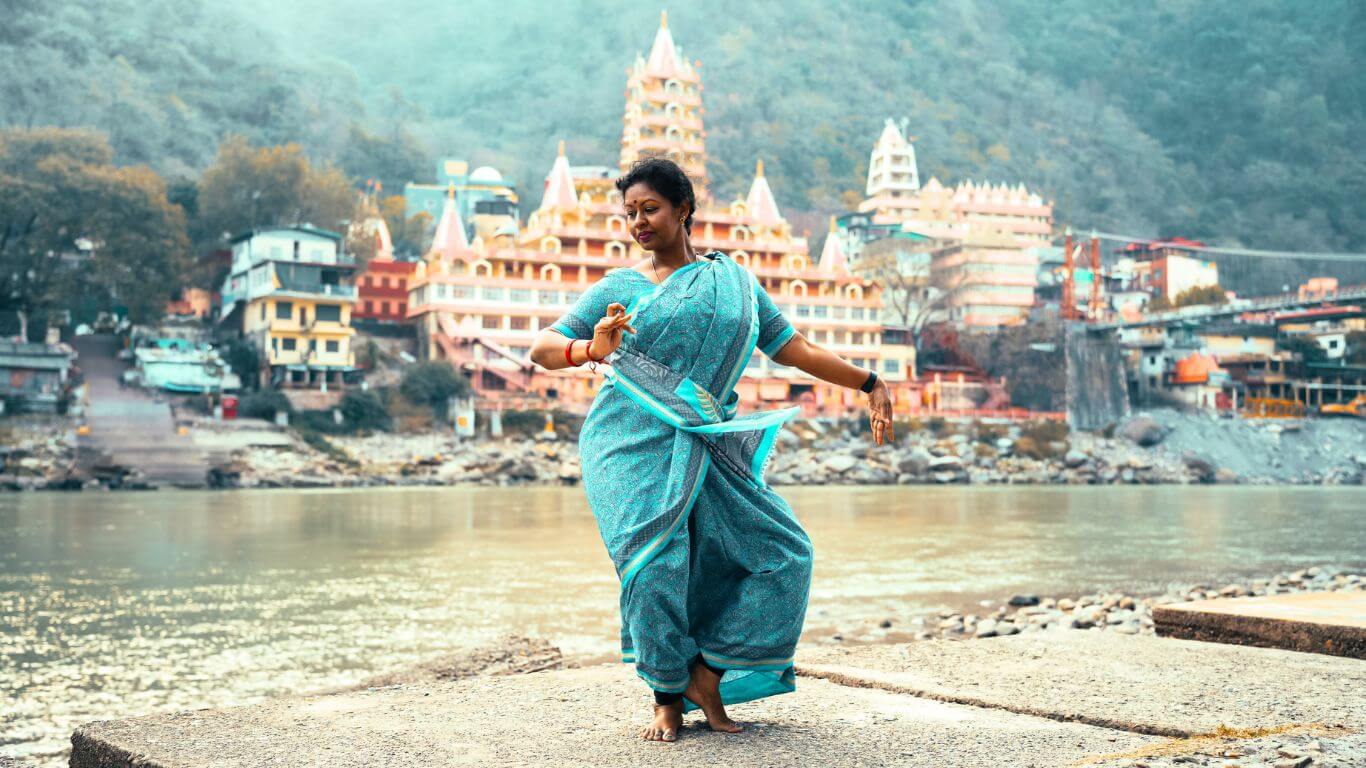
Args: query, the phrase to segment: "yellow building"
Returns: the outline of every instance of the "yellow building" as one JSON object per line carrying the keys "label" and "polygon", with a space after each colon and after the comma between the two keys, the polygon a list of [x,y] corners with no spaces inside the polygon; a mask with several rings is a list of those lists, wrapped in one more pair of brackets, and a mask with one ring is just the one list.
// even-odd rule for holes
{"label": "yellow building", "polygon": [[302,226],[255,231],[241,235],[232,241],[232,267],[222,289],[224,321],[241,323],[242,334],[254,343],[262,359],[262,383],[271,386],[326,389],[354,379],[358,373],[351,345],[351,314],[356,298],[354,259],[343,252],[340,234]]}

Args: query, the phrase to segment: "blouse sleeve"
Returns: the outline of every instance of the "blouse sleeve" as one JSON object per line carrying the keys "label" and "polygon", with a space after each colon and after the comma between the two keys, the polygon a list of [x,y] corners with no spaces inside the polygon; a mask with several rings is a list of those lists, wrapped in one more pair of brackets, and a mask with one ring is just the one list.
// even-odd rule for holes
{"label": "blouse sleeve", "polygon": [[608,305],[615,301],[627,303],[620,290],[621,282],[610,272],[600,279],[578,298],[570,309],[548,328],[570,339],[591,339],[594,327],[601,318],[605,316]]}
{"label": "blouse sleeve", "polygon": [[772,359],[779,351],[795,334],[795,329],[790,322],[780,311],[762,285],[757,285],[756,295],[759,318],[759,333],[757,345],[764,355]]}

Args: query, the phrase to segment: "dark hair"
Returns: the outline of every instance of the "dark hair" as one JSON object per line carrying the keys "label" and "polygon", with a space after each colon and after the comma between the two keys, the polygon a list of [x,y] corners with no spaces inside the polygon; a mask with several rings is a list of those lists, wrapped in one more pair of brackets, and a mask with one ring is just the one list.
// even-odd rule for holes
{"label": "dark hair", "polygon": [[696,208],[695,192],[691,181],[683,170],[673,161],[665,157],[651,156],[636,161],[627,173],[618,178],[615,183],[616,189],[624,195],[629,188],[638,183],[643,183],[665,198],[677,208],[686,202],[689,208],[689,213],[684,223],[686,231],[690,233]]}

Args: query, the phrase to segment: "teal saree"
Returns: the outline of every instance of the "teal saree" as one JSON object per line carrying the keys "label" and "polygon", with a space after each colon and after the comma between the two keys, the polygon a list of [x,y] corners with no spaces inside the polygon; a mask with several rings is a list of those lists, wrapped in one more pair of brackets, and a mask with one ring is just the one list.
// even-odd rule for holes
{"label": "teal saree", "polygon": [[806,611],[812,564],[811,543],[786,502],[764,483],[764,470],[779,430],[799,409],[793,408],[737,416],[735,385],[756,348],[772,357],[795,332],[751,273],[722,254],[714,253],[674,272],[658,286],[633,269],[613,269],[551,327],[569,338],[591,338],[593,327],[613,301],[627,305],[636,329],[608,359],[613,370],[592,405],[580,435],[584,485],[603,540],[620,577],[621,641],[623,658],[653,690],[682,693],[689,681],[689,664],[699,653],[712,667],[724,670],[720,694],[727,705],[794,691],[793,655]]}

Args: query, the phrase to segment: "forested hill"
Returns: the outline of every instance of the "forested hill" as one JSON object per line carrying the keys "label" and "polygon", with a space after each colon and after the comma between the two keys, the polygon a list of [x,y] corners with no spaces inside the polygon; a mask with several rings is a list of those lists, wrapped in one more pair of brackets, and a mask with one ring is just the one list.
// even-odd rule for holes
{"label": "forested hill", "polygon": [[[1057,202],[1059,222],[1141,235],[1183,234],[1217,242],[1268,248],[1366,251],[1366,5],[1358,0],[1159,0],[1150,4],[1108,0],[929,0],[847,4],[798,0],[770,3],[699,0],[668,7],[675,39],[702,67],[713,176],[722,196],[742,190],[761,156],[781,205],[790,213],[839,211],[860,198],[869,150],[886,116],[908,117],[925,178],[1020,181]],[[222,137],[234,131],[259,144],[298,140],[315,159],[333,160],[355,177],[428,178],[434,156],[453,155],[498,166],[518,180],[533,205],[559,138],[565,138],[574,163],[615,163],[626,67],[654,38],[658,8],[588,0],[549,4],[526,1],[241,0],[230,5],[197,0],[0,0],[0,124],[89,125],[107,132],[122,162],[147,162],[172,180],[193,178],[211,160]]]}

